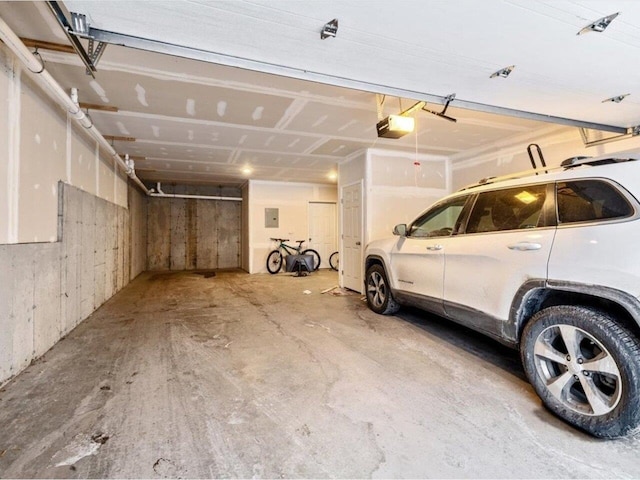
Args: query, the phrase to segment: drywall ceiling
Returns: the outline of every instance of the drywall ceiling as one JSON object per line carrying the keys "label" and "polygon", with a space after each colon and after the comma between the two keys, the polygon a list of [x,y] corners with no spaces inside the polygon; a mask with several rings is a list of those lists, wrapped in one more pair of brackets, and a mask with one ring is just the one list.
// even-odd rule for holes
{"label": "drywall ceiling", "polygon": [[[290,2],[127,2],[67,2],[69,10],[87,13],[92,27],[218,52],[233,56],[329,75],[322,80],[341,77],[437,95],[453,93],[466,100],[626,127],[640,123],[640,112],[632,91],[638,85],[639,73],[622,62],[629,51],[637,52],[638,30],[628,24],[634,6],[628,2],[494,2]],[[514,136],[550,128],[541,122],[452,108],[447,112],[459,120],[454,124],[424,112],[417,114],[418,132],[398,140],[376,139],[375,124],[379,117],[375,93],[110,45],[100,61],[95,79],[88,76],[76,55],[41,50],[48,70],[65,88],[78,87],[81,102],[118,108],[117,113],[93,109],[89,113],[102,134],[135,138],[135,141],[114,141],[118,153],[134,155],[139,176],[145,180],[187,183],[240,184],[247,178],[328,183],[336,164],[367,147],[388,148],[451,156]],[[0,15],[21,36],[66,44],[66,38],[44,3],[0,3]],[[627,8],[606,32],[575,36],[579,27],[612,10]],[[412,104],[413,99],[386,96],[381,114],[397,113]],[[335,16],[341,21],[337,37],[320,41],[320,26]],[[510,78],[488,79],[490,72],[513,63],[518,64]],[[632,92],[621,104],[601,103],[602,98]],[[605,65],[593,65],[606,50],[621,62],[620,66],[609,57]],[[532,67],[545,63],[557,71],[538,71]],[[550,48],[550,37],[561,43]],[[241,173],[245,166],[253,171],[248,175]],[[606,72],[616,64],[616,75]],[[574,46],[562,53],[565,44]]]}

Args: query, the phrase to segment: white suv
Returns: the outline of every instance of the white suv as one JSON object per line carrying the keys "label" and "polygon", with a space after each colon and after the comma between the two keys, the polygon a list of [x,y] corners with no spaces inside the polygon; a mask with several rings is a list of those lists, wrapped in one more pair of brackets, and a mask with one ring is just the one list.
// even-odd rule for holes
{"label": "white suv", "polygon": [[568,159],[557,169],[486,180],[448,196],[424,212],[409,225],[396,225],[393,237],[368,244],[365,255],[365,286],[368,305],[375,313],[394,314],[401,305],[411,305],[441,315],[519,349],[526,374],[545,405],[562,419],[596,436],[610,438],[632,434],[640,429],[640,178],[640,155],[634,158]]}

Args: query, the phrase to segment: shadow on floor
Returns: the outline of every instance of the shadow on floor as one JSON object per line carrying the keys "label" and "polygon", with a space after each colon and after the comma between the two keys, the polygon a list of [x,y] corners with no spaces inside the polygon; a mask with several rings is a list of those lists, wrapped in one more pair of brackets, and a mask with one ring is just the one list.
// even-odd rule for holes
{"label": "shadow on floor", "polygon": [[439,338],[454,347],[466,351],[484,361],[488,362],[523,381],[528,382],[520,360],[518,351],[510,348],[480,333],[439,316],[428,313],[413,307],[404,307],[396,316],[419,328]]}

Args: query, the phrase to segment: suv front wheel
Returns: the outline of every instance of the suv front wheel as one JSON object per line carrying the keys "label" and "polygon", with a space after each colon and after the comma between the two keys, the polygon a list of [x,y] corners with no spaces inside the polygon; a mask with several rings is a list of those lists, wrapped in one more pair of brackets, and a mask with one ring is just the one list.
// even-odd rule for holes
{"label": "suv front wheel", "polygon": [[640,428],[640,409],[637,404],[640,397],[640,344],[637,337],[603,313],[585,307],[567,306],[555,306],[539,311],[525,327],[521,342],[521,357],[527,375],[534,388],[545,404],[551,411],[571,424],[597,437],[611,438],[632,434]]}
{"label": "suv front wheel", "polygon": [[392,314],[397,312],[400,307],[393,298],[384,268],[378,264],[374,264],[367,270],[365,283],[367,304],[372,311],[379,314]]}

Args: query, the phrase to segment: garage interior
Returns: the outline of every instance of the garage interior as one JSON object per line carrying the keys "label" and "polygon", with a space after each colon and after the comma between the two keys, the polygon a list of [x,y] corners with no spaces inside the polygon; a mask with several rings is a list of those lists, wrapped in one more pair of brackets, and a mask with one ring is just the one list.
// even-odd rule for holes
{"label": "garage interior", "polygon": [[[638,477],[637,438],[602,442],[570,428],[544,409],[525,378],[517,352],[442,319],[409,309],[389,318],[375,315],[362,300],[362,253],[367,242],[388,236],[395,224],[408,222],[439,198],[481,178],[531,169],[528,145],[540,167],[540,151],[549,169],[569,158],[640,150],[639,70],[634,66],[640,41],[640,5],[630,1],[492,1],[366,2],[93,2],[70,0],[63,2],[0,2],[0,181],[4,186],[0,201],[0,478],[424,477]],[[271,238],[303,239],[323,256],[320,270],[304,277],[266,273],[266,255],[277,245]],[[415,130],[399,138],[378,137],[376,125],[389,115],[414,118]],[[328,269],[329,254],[340,251],[340,271]]]}

